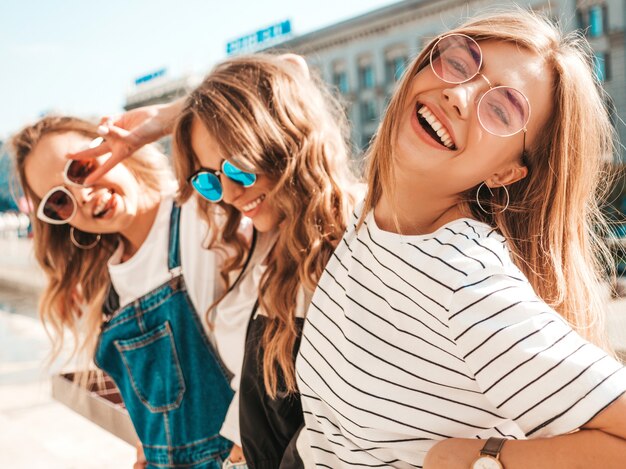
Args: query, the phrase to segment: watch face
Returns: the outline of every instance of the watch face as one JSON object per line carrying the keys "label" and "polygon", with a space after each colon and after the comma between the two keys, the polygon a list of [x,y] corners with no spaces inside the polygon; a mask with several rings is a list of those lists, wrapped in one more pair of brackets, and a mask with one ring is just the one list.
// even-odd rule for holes
{"label": "watch face", "polygon": [[504,469],[500,462],[496,458],[489,456],[484,455],[476,459],[472,465],[470,469]]}

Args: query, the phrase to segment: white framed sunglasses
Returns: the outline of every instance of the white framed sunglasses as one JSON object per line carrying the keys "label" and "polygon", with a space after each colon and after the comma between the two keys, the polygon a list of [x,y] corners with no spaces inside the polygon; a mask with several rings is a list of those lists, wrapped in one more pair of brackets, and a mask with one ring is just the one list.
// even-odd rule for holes
{"label": "white framed sunglasses", "polygon": [[59,225],[67,223],[73,218],[77,210],[77,203],[75,198],[67,188],[63,186],[57,186],[50,189],[44,196],[39,204],[36,215],[38,219],[44,222],[55,225]]}
{"label": "white framed sunglasses", "polygon": [[[38,219],[50,224],[59,225],[67,223],[73,218],[76,213],[78,205],[76,199],[68,189],[64,186],[55,186],[46,193],[39,204],[36,215]],[[66,164],[63,171],[63,179],[66,185],[76,187],[83,187],[85,179],[96,170],[99,164],[95,158],[86,160],[69,160]],[[93,148],[99,146],[103,141],[102,137],[98,137],[89,144],[89,148]]]}

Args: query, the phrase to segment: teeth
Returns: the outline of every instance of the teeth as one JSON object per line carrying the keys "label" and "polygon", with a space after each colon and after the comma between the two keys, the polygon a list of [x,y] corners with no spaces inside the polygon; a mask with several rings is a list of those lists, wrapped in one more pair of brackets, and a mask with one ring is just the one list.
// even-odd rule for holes
{"label": "teeth", "polygon": [[112,198],[112,194],[110,192],[106,192],[100,199],[93,213],[95,217],[101,214],[105,208],[107,204],[111,199]]}
{"label": "teeth", "polygon": [[451,148],[454,146],[450,135],[443,126],[431,112],[427,107],[422,105],[418,111],[419,114],[424,118],[437,134],[440,138],[442,142],[446,147]]}
{"label": "teeth", "polygon": [[252,210],[258,206],[265,198],[265,195],[262,195],[253,201],[243,206],[242,207],[242,208],[244,212],[248,212]]}

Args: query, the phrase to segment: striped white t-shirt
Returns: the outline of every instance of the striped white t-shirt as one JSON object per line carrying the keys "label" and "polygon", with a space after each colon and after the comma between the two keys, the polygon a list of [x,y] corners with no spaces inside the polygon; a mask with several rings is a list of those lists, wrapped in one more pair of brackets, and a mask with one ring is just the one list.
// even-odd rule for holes
{"label": "striped white t-shirt", "polygon": [[561,317],[537,297],[527,279],[513,263],[504,238],[485,224],[469,219],[459,219],[426,236],[406,236],[379,230],[371,212],[358,232],[354,229],[359,215],[358,210],[324,272],[309,308],[297,363],[297,374],[306,424],[317,467],[422,467],[425,454],[439,440],[451,437],[480,438],[499,436],[516,439],[540,437],[569,432],[582,426],[626,391],[626,371],[619,363],[575,333]]}

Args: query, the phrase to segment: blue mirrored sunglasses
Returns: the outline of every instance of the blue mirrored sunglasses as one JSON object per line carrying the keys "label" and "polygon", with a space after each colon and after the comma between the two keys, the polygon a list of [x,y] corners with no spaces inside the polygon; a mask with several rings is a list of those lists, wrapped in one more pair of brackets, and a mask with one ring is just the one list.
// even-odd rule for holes
{"label": "blue mirrored sunglasses", "polygon": [[202,167],[189,177],[189,181],[192,186],[202,197],[211,202],[217,203],[223,199],[223,187],[221,183],[220,176],[223,174],[233,181],[241,185],[246,188],[253,186],[256,181],[256,176],[254,173],[246,172],[238,168],[224,159],[221,165],[221,170],[214,170]]}

